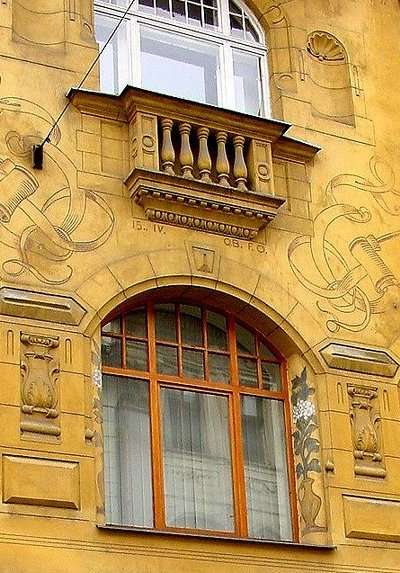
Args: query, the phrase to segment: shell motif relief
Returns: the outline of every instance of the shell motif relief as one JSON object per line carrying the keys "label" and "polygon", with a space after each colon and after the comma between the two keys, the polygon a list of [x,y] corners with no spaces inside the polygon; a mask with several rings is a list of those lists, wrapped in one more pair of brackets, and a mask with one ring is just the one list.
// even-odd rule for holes
{"label": "shell motif relief", "polygon": [[315,31],[309,35],[307,43],[307,49],[310,54],[322,62],[336,62],[345,60],[345,53],[343,47],[335,37],[326,32]]}

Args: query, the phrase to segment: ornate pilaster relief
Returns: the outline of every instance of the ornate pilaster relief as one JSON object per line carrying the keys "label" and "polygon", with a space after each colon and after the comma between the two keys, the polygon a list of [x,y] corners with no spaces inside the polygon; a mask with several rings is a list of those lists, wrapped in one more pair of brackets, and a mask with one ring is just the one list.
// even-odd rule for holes
{"label": "ornate pilaster relief", "polygon": [[58,358],[55,354],[60,342],[57,337],[21,333],[21,425],[21,434],[24,438],[37,439],[49,439],[58,440],[60,435],[59,414],[59,400],[58,377],[60,371]]}
{"label": "ornate pilaster relief", "polygon": [[355,461],[355,474],[376,477],[385,477],[386,473],[382,451],[382,445],[380,423],[380,415],[378,409],[377,400],[378,392],[376,387],[372,387],[357,385],[348,385],[348,392],[351,402],[350,417],[352,425],[353,445],[353,450]]}

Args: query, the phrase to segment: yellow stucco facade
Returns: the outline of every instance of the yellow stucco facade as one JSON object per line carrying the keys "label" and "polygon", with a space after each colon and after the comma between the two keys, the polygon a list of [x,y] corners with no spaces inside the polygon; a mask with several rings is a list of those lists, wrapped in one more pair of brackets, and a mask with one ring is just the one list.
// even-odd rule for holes
{"label": "yellow stucco facade", "polygon": [[[256,118],[127,87],[120,96],[99,95],[96,68],[79,91],[75,89],[96,55],[92,0],[0,0],[0,458],[0,571],[16,573],[112,572],[141,573],[234,573],[326,571],[332,573],[399,571],[400,530],[400,340],[398,255],[400,242],[399,152],[400,6],[396,0],[255,0],[250,4],[268,38],[272,120]],[[289,382],[300,378],[304,370],[319,422],[312,435],[320,465],[296,478],[299,543],[258,542],[108,529],[104,527],[99,336],[101,321],[120,304],[169,289],[175,296],[195,293],[200,299],[232,310],[239,318],[255,324],[287,360]],[[48,135],[42,169],[32,168],[32,147]],[[216,139],[209,158],[201,145],[201,133]],[[187,130],[196,128],[201,152],[191,150]],[[69,100],[69,106],[55,130],[53,124]],[[223,157],[224,137],[233,142]],[[174,141],[180,131],[180,152]]]}

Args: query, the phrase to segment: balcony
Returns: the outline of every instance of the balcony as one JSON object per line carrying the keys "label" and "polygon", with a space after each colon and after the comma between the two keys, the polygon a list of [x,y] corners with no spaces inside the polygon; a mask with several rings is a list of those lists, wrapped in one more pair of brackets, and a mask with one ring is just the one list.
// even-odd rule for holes
{"label": "balcony", "polygon": [[291,125],[279,121],[255,117],[228,110],[171,97],[128,86],[119,96],[101,94],[84,90],[71,90],[68,95],[73,105],[85,113],[126,122],[129,135],[129,171],[126,175],[125,184],[132,200],[143,208],[145,216],[152,221],[248,240],[254,239],[260,231],[274,219],[285,199],[275,195],[273,160],[306,163],[314,156],[319,148],[284,135]]}

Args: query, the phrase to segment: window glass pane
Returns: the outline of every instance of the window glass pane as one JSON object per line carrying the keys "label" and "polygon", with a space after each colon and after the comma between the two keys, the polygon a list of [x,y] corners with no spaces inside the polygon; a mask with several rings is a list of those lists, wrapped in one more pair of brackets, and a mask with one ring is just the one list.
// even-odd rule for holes
{"label": "window glass pane", "polygon": [[125,324],[126,334],[132,336],[143,338],[147,338],[146,312],[146,308],[141,308],[131,312],[125,316]]}
{"label": "window glass pane", "polygon": [[230,14],[230,27],[232,35],[238,37],[243,38],[244,34],[243,27],[243,20],[242,15],[238,15]]}
{"label": "window glass pane", "polygon": [[238,363],[239,373],[240,385],[254,387],[258,387],[257,366],[256,360],[248,358],[244,358],[238,357]]}
{"label": "window glass pane", "polygon": [[193,346],[203,346],[202,317],[201,307],[185,305],[181,305],[180,309],[181,315],[180,313],[181,331],[182,343]]}
{"label": "window glass pane", "polygon": [[226,319],[223,315],[211,311],[207,311],[207,326],[208,344],[208,348],[222,350],[227,350],[227,330]]}
{"label": "window glass pane", "polygon": [[236,327],[237,349],[238,353],[255,354],[255,338],[254,334],[250,332],[250,331],[239,324],[237,324]]}
{"label": "window glass pane", "polygon": [[204,18],[204,26],[207,28],[213,28],[213,29],[218,27],[218,14],[216,10],[213,10],[205,7],[203,10]]}
{"label": "window glass pane", "polygon": [[259,350],[260,358],[264,359],[277,361],[276,357],[268,347],[264,343],[260,342],[259,346]]}
{"label": "window glass pane", "polygon": [[186,21],[186,14],[185,7],[186,5],[184,1],[180,0],[172,0],[172,4],[173,18],[179,21]]}
{"label": "window glass pane", "polygon": [[250,537],[262,539],[288,540],[292,539],[290,520],[290,511],[287,467],[286,460],[283,402],[248,396],[242,396],[242,425],[248,524]]}
{"label": "window glass pane", "polygon": [[[129,84],[126,68],[122,66],[120,58],[124,58],[126,65],[126,54],[128,53],[127,38],[127,29],[126,22],[123,22],[114,36],[100,57],[100,81],[101,91],[107,93],[119,93],[128,82]],[[115,27],[118,24],[118,20],[101,14],[96,14],[95,19],[96,39],[99,44],[99,49],[101,50],[111,35]]]}
{"label": "window glass pane", "polygon": [[156,0],[156,9],[157,15],[166,17],[165,16],[169,17],[170,13],[169,6],[169,0]]}
{"label": "window glass pane", "polygon": [[212,382],[230,383],[230,363],[229,356],[220,354],[210,353],[208,355],[208,359],[209,377]]}
{"label": "window glass pane", "polygon": [[229,2],[229,11],[234,14],[242,14],[242,10],[231,0]]}
{"label": "window glass pane", "polygon": [[154,11],[154,1],[152,0],[139,0],[139,9],[142,11],[153,13]]}
{"label": "window glass pane", "polygon": [[242,52],[238,50],[233,50],[234,72],[235,100],[235,109],[248,114],[260,116],[262,113],[262,104],[260,94],[260,60],[259,56]]}
{"label": "window glass pane", "polygon": [[261,362],[262,380],[263,388],[267,390],[276,391],[281,390],[281,385],[280,368],[278,364],[273,363]]}
{"label": "window glass pane", "polygon": [[106,336],[102,336],[101,350],[102,354],[102,363],[106,366],[110,366],[121,367],[122,363],[121,352],[121,339]]}
{"label": "window glass pane", "polygon": [[148,369],[147,344],[147,342],[144,342],[133,340],[126,339],[126,367],[132,369],[147,371]]}
{"label": "window glass pane", "polygon": [[253,25],[251,23],[248,17],[245,17],[245,21],[246,39],[256,42],[260,41],[258,34],[255,29]]}
{"label": "window glass pane", "polygon": [[142,27],[140,35],[141,43],[141,64],[142,88],[190,100],[217,105],[217,81],[218,51],[216,46],[196,40],[191,40],[177,34],[164,33],[158,30]]}
{"label": "window glass pane", "polygon": [[192,25],[202,26],[201,13],[201,9],[200,5],[189,2],[188,1],[187,7],[188,5],[188,23]]}
{"label": "window glass pane", "polygon": [[156,348],[157,358],[157,371],[162,374],[177,375],[178,373],[178,355],[176,347],[157,344]]}
{"label": "window glass pane", "polygon": [[206,529],[218,531],[234,531],[234,525],[231,474],[232,476],[228,422],[228,405],[226,397],[172,389],[162,388],[163,459],[166,514],[166,522],[168,526],[196,529]]}
{"label": "window glass pane", "polygon": [[111,524],[153,527],[153,510],[151,464],[151,453],[148,388],[144,381],[122,378],[106,375],[103,379],[103,390],[104,470],[106,501],[106,521]]}
{"label": "window glass pane", "polygon": [[121,331],[121,327],[120,318],[116,318],[106,324],[102,326],[102,332],[109,333],[114,333],[119,334]]}
{"label": "window glass pane", "polygon": [[183,352],[183,373],[185,377],[190,378],[200,379],[204,379],[204,355],[203,351],[188,350],[184,349]]}
{"label": "window glass pane", "polygon": [[159,340],[176,341],[176,329],[175,304],[160,304],[155,306],[155,320],[156,338]]}

